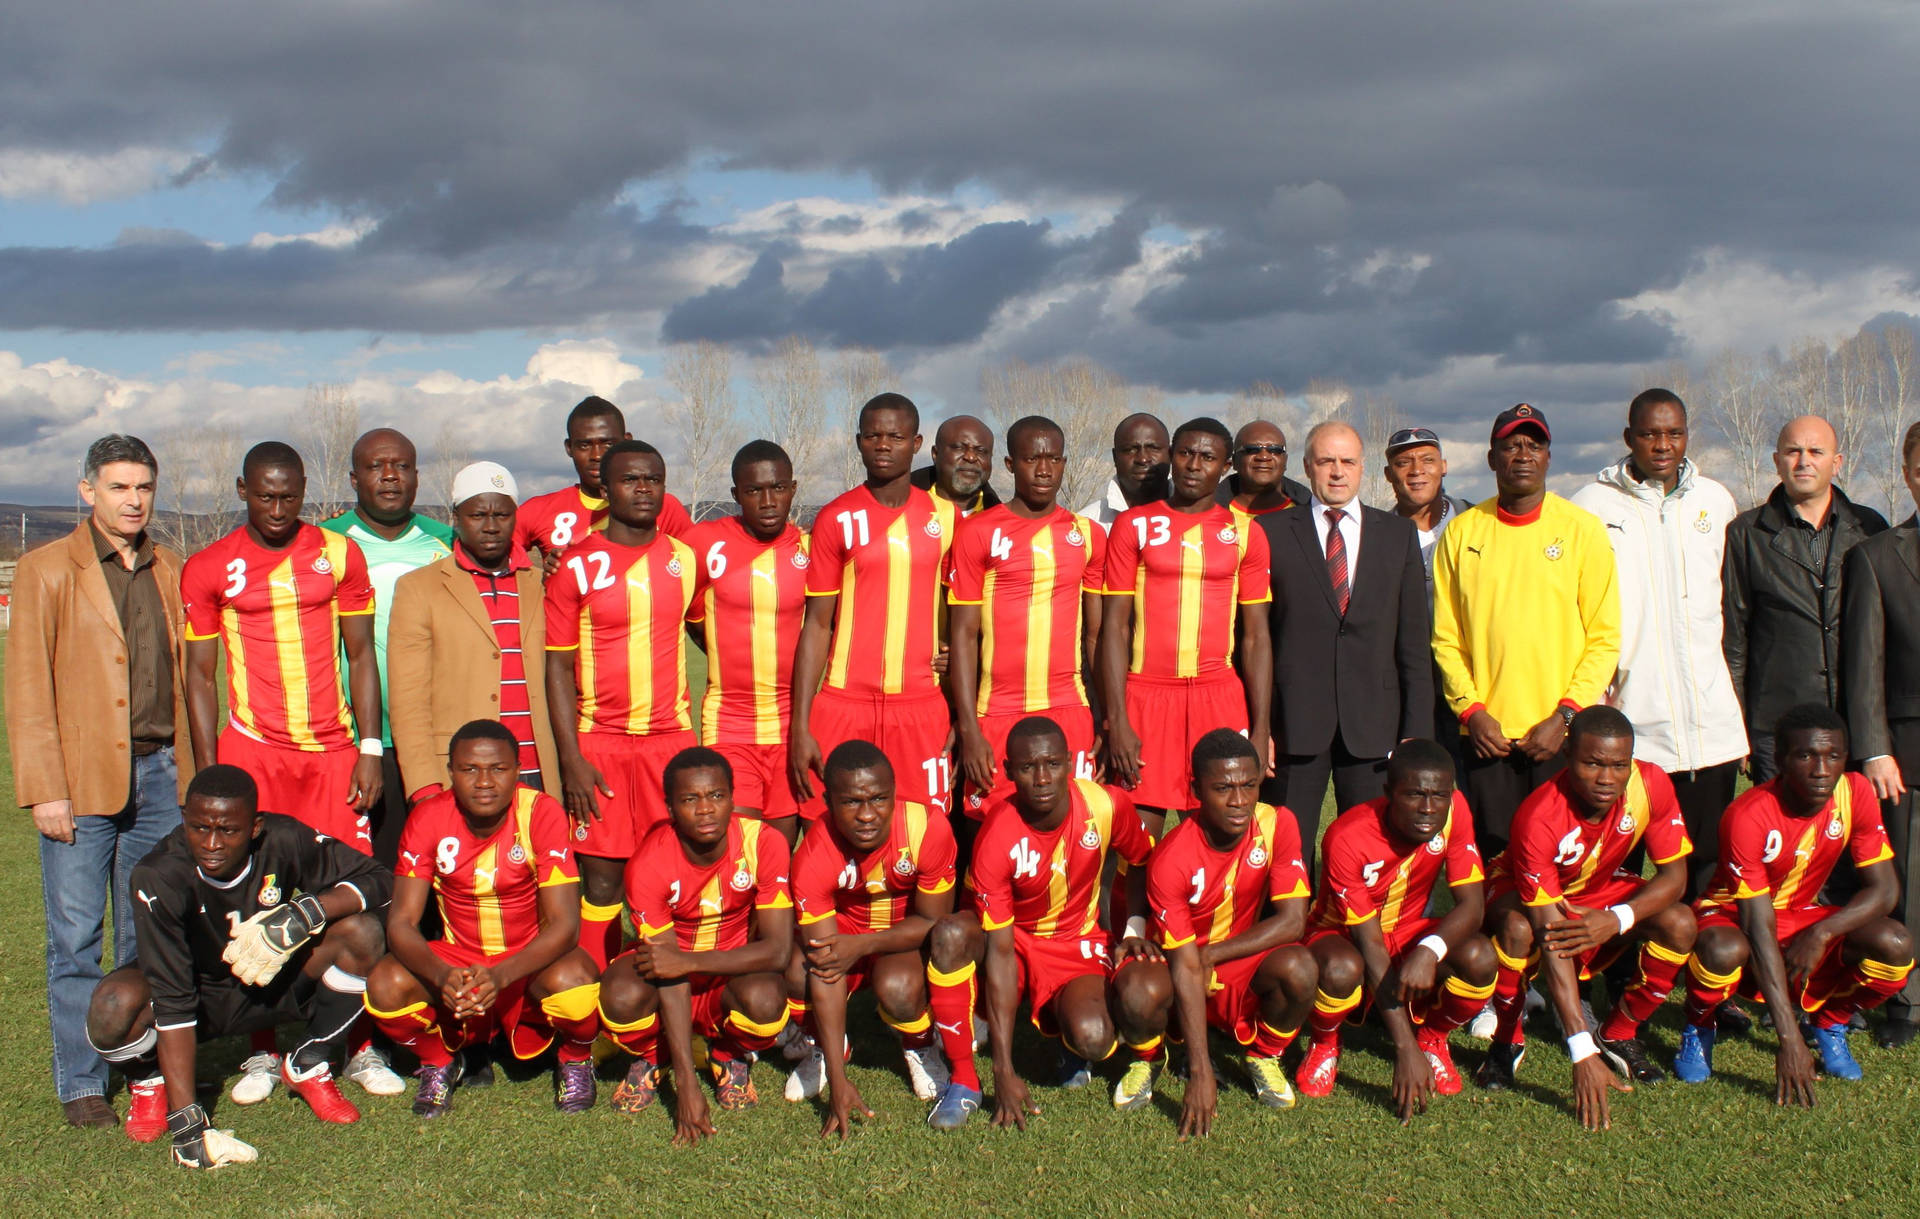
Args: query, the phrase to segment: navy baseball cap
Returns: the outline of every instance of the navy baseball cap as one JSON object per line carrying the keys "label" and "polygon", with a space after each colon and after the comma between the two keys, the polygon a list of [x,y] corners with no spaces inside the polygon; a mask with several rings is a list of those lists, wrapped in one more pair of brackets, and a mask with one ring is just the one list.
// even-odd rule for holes
{"label": "navy baseball cap", "polygon": [[1497,416],[1492,429],[1491,441],[1497,441],[1522,428],[1529,427],[1536,429],[1542,440],[1551,443],[1551,432],[1545,416],[1537,408],[1522,402],[1502,412]]}
{"label": "navy baseball cap", "polygon": [[1391,435],[1385,448],[1385,455],[1389,458],[1404,450],[1426,446],[1441,447],[1441,441],[1432,429],[1425,427],[1409,427],[1397,430]]}

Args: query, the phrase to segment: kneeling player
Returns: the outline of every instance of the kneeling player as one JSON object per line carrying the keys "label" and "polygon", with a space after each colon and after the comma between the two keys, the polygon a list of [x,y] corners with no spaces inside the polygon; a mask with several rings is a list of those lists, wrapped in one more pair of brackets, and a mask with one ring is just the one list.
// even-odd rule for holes
{"label": "kneeling player", "polygon": [[788,881],[789,852],[784,838],[765,822],[734,816],[731,768],[723,756],[705,746],[681,750],[667,765],[663,784],[669,819],[649,832],[627,868],[626,895],[640,939],[608,966],[601,980],[601,1014],[608,1035],[637,1059],[613,1095],[614,1108],[634,1114],[650,1106],[657,1096],[662,1038],[676,1082],[675,1144],[689,1144],[714,1132],[704,1096],[696,1082],[691,1038],[705,1037],[719,1104],[724,1109],[742,1109],[757,1103],[748,1055],[770,1048],[788,1020],[788,999],[783,975],[792,947],[794,919]]}
{"label": "kneeling player", "polygon": [[[1833,710],[1818,704],[1793,708],[1781,718],[1774,734],[1779,776],[1746,792],[1729,806],[1721,821],[1721,860],[1714,882],[1697,905],[1700,930],[1691,959],[1685,1022],[1674,1070],[1684,1082],[1699,1083],[1711,1076],[1716,1010],[1752,970],[1746,989],[1765,998],[1778,1035],[1776,1103],[1813,1105],[1813,1066],[1803,1037],[1789,1030],[1788,1012],[1809,1023],[1827,1075],[1857,1081],[1862,1073],[1846,1042],[1852,1015],[1877,1006],[1902,989],[1914,962],[1911,932],[1887,916],[1898,896],[1899,882],[1875,793],[1864,776],[1845,771],[1849,743],[1844,722]],[[1843,852],[1850,852],[1862,883],[1852,898],[1841,908],[1819,904],[1819,893]]]}
{"label": "kneeling player", "polygon": [[326,1122],[351,1123],[361,1116],[333,1082],[329,1060],[359,1016],[366,975],[384,948],[377,912],[388,904],[391,881],[385,869],[368,857],[285,816],[260,813],[255,782],[237,766],[213,765],[199,771],[188,788],[181,827],[162,841],[130,874],[139,960],[108,975],[96,986],[88,1016],[88,1037],[106,1060],[119,1065],[132,1083],[127,1133],[143,1143],[171,1131],[174,1162],[203,1169],[256,1159],[255,1149],[210,1126],[195,1096],[197,1041],[305,1019],[309,1036],[283,1061],[281,1078]]}
{"label": "kneeling player", "polygon": [[1009,733],[1003,770],[1013,789],[986,809],[975,845],[967,884],[970,907],[939,920],[930,937],[929,977],[933,1013],[951,1069],[951,1080],[927,1120],[938,1129],[957,1129],[983,1098],[973,1056],[974,983],[979,963],[985,964],[985,999],[996,1100],[994,1125],[1024,1127],[1028,1116],[1039,1112],[1011,1063],[1015,1011],[1024,998],[1036,1028],[1062,1041],[1061,1086],[1080,1087],[1091,1081],[1087,1063],[1108,1058],[1117,1044],[1106,992],[1114,966],[1138,955],[1159,958],[1133,920],[1115,953],[1100,908],[1103,868],[1110,850],[1120,856],[1131,911],[1145,907],[1144,868],[1153,840],[1126,793],[1076,777],[1064,731],[1052,719],[1036,716],[1019,721]]}
{"label": "kneeling player", "polygon": [[1313,953],[1299,942],[1305,928],[1309,893],[1295,820],[1289,812],[1257,801],[1263,768],[1249,740],[1226,728],[1203,735],[1191,754],[1192,789],[1198,804],[1158,846],[1147,869],[1147,896],[1165,962],[1135,962],[1115,973],[1115,1011],[1122,1036],[1137,1055],[1113,1093],[1116,1109],[1137,1109],[1150,1101],[1162,1069],[1162,1044],[1172,1010],[1178,1012],[1178,1035],[1187,1045],[1189,1073],[1180,1126],[1180,1137],[1208,1135],[1217,1104],[1217,1089],[1207,1042],[1209,1027],[1221,1029],[1250,1050],[1247,1065],[1261,1103],[1285,1109],[1296,1103],[1279,1058],[1297,1034],[1315,997],[1317,974]]}
{"label": "kneeling player", "polygon": [[[1453,759],[1434,741],[1415,740],[1397,746],[1387,767],[1385,796],[1348,809],[1328,828],[1322,848],[1323,872],[1308,939],[1318,963],[1318,992],[1309,1025],[1311,1041],[1296,1078],[1301,1092],[1313,1098],[1328,1095],[1338,1073],[1340,1024],[1368,999],[1375,1004],[1395,1046],[1393,1100],[1403,1123],[1425,1109],[1430,1092],[1454,1095],[1462,1089],[1448,1046],[1448,1033],[1474,1016],[1493,992],[1497,965],[1492,946],[1480,930],[1484,915],[1483,875],[1466,802],[1455,787]],[[1443,870],[1454,903],[1443,917],[1427,917]]]}
{"label": "kneeling player", "polygon": [[[1652,1083],[1665,1078],[1638,1040],[1642,1023],[1665,1001],[1693,946],[1696,926],[1692,911],[1681,902],[1691,847],[1670,779],[1659,768],[1633,760],[1633,727],[1617,709],[1594,705],[1574,715],[1566,738],[1567,769],[1531,794],[1514,814],[1510,847],[1495,860],[1488,923],[1500,964],[1495,991],[1496,1035],[1475,1081],[1491,1091],[1510,1087],[1525,1049],[1522,1021],[1527,983],[1541,961],[1573,1066],[1576,1116],[1589,1131],[1609,1126],[1608,1090],[1629,1091],[1608,1068],[1633,1081]],[[1604,968],[1638,940],[1638,973],[1616,999],[1596,1043],[1583,1011],[1581,979]],[[1622,866],[1641,841],[1657,871],[1650,881]]]}
{"label": "kneeling player", "polygon": [[[518,747],[511,731],[492,719],[466,723],[450,740],[448,762],[450,788],[413,808],[404,831],[388,932],[390,950],[369,979],[365,1007],[384,1033],[419,1056],[421,1067],[413,1112],[428,1119],[445,1115],[464,1070],[459,1051],[503,1036],[516,1059],[531,1060],[559,1039],[556,1107],[567,1114],[590,1110],[597,1095],[590,1050],[598,1029],[596,971],[588,954],[579,947],[579,877],[566,813],[556,799],[519,783]],[[435,897],[444,925],[443,937],[429,943],[419,931],[428,895]]]}
{"label": "kneeling player", "polygon": [[925,946],[934,923],[952,911],[956,845],[945,818],[916,803],[895,801],[893,768],[883,752],[869,741],[842,742],[828,755],[824,769],[826,816],[811,829],[792,861],[792,887],[803,949],[790,966],[807,1001],[795,1003],[817,1045],[790,1076],[784,1093],[790,1102],[817,1095],[824,1082],[830,1087],[830,1106],[823,1132],[847,1135],[852,1114],[872,1115],[845,1074],[847,997],[871,983],[882,1020],[900,1033],[914,1095],[931,1102],[948,1083],[948,1071],[935,1041],[927,1001]]}

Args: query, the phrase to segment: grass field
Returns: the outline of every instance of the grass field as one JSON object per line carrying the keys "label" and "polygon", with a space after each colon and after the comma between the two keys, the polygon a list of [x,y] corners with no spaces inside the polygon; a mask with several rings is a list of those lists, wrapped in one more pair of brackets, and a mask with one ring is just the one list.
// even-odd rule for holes
{"label": "grass field", "polygon": [[[1567,1105],[1568,1064],[1556,1041],[1535,1037],[1517,1092],[1490,1097],[1469,1087],[1402,1130],[1387,1109],[1392,1063],[1371,1031],[1351,1035],[1335,1095],[1285,1113],[1259,1109],[1236,1062],[1223,1064],[1221,1112],[1211,1139],[1182,1145],[1173,1139],[1180,1085],[1169,1081],[1150,1111],[1116,1115],[1102,1086],[1072,1094],[1036,1088],[1043,1113],[1024,1134],[991,1129],[982,1113],[966,1131],[947,1136],[926,1128],[901,1072],[896,1044],[865,1006],[856,1003],[854,1080],[880,1115],[846,1144],[820,1141],[817,1107],[781,1102],[779,1070],[756,1068],[762,1106],[743,1114],[715,1114],[719,1136],[689,1151],[670,1148],[670,1107],[629,1119],[606,1108],[568,1119],[552,1111],[550,1073],[520,1075],[490,1090],[459,1093],[453,1114],[429,1125],[411,1117],[406,1097],[376,1102],[347,1087],[367,1116],[355,1127],[323,1127],[283,1092],[253,1111],[206,1098],[217,1120],[260,1149],[260,1163],[200,1175],[168,1167],[163,1144],[135,1145],[117,1131],[75,1131],[61,1124],[49,1077],[41,900],[35,832],[25,812],[0,822],[0,1002],[0,1190],[20,1214],[531,1215],[729,1214],[1372,1214],[1388,1208],[1448,1215],[1703,1215],[1912,1214],[1920,1191],[1920,1053],[1888,1054],[1855,1037],[1868,1078],[1857,1086],[1822,1082],[1815,1112],[1781,1112],[1771,1106],[1772,1038],[1722,1044],[1716,1081],[1691,1090],[1671,1083],[1615,1099],[1613,1130],[1592,1136],[1576,1128]],[[227,1083],[245,1048],[233,1042],[209,1047],[202,1060],[205,1085]],[[1052,1050],[1030,1037],[1019,1058],[1032,1079],[1051,1076]],[[1664,1057],[1676,1040],[1677,1004],[1657,1017],[1652,1037]],[[1481,1055],[1455,1036],[1463,1071]],[[0,790],[12,807],[10,769]]]}

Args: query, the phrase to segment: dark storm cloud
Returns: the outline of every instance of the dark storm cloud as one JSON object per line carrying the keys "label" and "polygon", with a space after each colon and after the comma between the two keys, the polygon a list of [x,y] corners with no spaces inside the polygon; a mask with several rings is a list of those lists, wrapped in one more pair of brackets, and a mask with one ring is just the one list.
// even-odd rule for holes
{"label": "dark storm cloud", "polygon": [[[1205,237],[1131,314],[1059,307],[1042,320],[1054,354],[1113,350],[1135,375],[1183,389],[1233,385],[1295,367],[1377,382],[1466,356],[1574,365],[1659,358],[1674,344],[1661,319],[1619,317],[1608,302],[1674,284],[1703,249],[1718,247],[1786,270],[1920,262],[1910,202],[1920,191],[1912,78],[1920,27],[1902,5],[1365,3],[1163,5],[1131,0],[1078,9],[1001,0],[945,8],[860,0],[815,5],[631,6],[561,0],[532,9],[495,0],[380,5],[260,6],[238,21],[226,5],[35,5],[0,42],[0,147],[105,151],[139,142],[209,149],[202,172],[266,175],[276,202],[372,222],[370,236],[350,250],[207,251],[147,244],[103,251],[0,252],[0,324],[126,328],[170,314],[172,328],[350,326],[435,331],[669,311],[668,334],[755,339],[792,328],[835,342],[936,347],[975,339],[1005,303],[1044,289],[1072,300],[1136,263],[1149,224],[1172,224]],[[710,153],[734,168],[869,174],[885,188],[934,192],[979,182],[1014,200],[1097,196],[1127,209],[1100,245],[1066,242],[1039,223],[981,227],[948,242],[830,262],[819,286],[796,292],[780,235],[764,236],[750,271],[730,284],[685,284],[658,269],[668,251],[715,240],[692,228],[652,241],[619,221],[617,198],[633,182],[664,181]]]}

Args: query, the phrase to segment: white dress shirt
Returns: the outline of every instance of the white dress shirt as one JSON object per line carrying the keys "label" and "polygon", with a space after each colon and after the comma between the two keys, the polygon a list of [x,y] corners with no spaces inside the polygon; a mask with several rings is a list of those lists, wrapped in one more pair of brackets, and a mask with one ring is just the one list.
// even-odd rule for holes
{"label": "white dress shirt", "polygon": [[1346,548],[1349,589],[1356,571],[1361,538],[1362,505],[1357,496],[1338,510],[1312,496],[1309,501],[1311,515],[1324,558],[1326,551],[1330,525],[1326,515],[1329,510],[1341,512],[1340,525]]}

